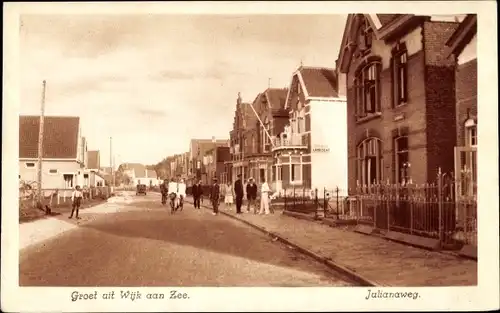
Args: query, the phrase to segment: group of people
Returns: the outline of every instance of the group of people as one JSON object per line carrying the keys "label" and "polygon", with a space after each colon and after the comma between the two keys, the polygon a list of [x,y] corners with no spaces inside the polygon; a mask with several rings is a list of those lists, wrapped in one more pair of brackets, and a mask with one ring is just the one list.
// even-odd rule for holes
{"label": "group of people", "polygon": [[[253,178],[250,177],[246,185],[247,207],[245,211],[249,212],[253,211],[254,214],[267,214],[271,213],[270,207],[271,189],[265,180],[262,182],[260,190],[260,201],[259,212],[257,212],[257,203],[256,203],[258,188]],[[237,179],[235,182],[233,187],[229,181],[223,190],[224,196],[224,202],[230,209],[234,201],[236,204],[236,214],[242,214],[242,208],[244,196],[244,188],[241,175],[237,175]],[[214,208],[214,213],[218,212],[218,208]],[[216,181],[212,190],[218,189],[215,187]],[[216,195],[210,198],[214,199]]]}
{"label": "group of people", "polygon": [[161,202],[164,206],[166,204],[168,197],[170,200],[170,205],[173,213],[179,209],[182,211],[185,197],[186,197],[186,184],[182,178],[178,177],[177,179],[171,178],[169,182],[166,178],[163,183],[160,187],[162,198]]}
{"label": "group of people", "polygon": [[[219,206],[223,195],[224,199],[224,203],[230,208],[235,201],[236,205],[236,214],[242,214],[242,206],[245,193],[241,175],[238,175],[233,187],[230,181],[221,187],[218,182],[217,178],[213,178],[213,183],[210,189],[208,197],[213,209],[212,215],[217,215],[219,212]],[[253,178],[250,178],[246,186],[247,206],[245,211],[261,214],[269,214],[273,211],[270,209],[271,189],[264,179],[260,189],[260,205],[257,205],[258,186]],[[173,201],[179,200],[179,204],[174,205],[177,209],[179,206],[182,210],[183,201],[186,196],[186,185],[182,178],[177,183],[173,178],[167,185],[167,179],[162,186],[162,202],[164,205],[168,196]],[[195,209],[200,209],[203,198],[203,186],[201,180],[192,186],[193,205]],[[259,206],[259,212],[256,211]]]}

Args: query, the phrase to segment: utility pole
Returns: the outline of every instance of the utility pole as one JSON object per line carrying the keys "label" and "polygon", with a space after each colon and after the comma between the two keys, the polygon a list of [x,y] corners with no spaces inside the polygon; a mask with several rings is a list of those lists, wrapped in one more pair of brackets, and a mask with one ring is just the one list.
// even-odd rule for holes
{"label": "utility pole", "polygon": [[110,137],[110,164],[111,168],[112,182],[112,193],[115,185],[114,162],[113,161],[112,144],[112,137]]}
{"label": "utility pole", "polygon": [[43,79],[42,88],[41,111],[39,125],[38,151],[38,200],[41,205],[42,202],[42,169],[43,149],[44,127],[44,121],[45,103],[46,85],[46,81]]}

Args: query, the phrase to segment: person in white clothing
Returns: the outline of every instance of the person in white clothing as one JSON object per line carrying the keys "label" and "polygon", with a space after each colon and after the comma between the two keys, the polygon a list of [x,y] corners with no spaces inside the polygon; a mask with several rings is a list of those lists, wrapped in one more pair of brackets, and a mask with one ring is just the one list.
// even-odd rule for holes
{"label": "person in white clothing", "polygon": [[71,214],[69,217],[70,220],[73,216],[73,214],[75,211],[76,209],[76,219],[80,219],[79,214],[79,210],[83,196],[83,194],[80,190],[80,186],[77,185],[74,190],[71,197],[72,203],[72,209]]}
{"label": "person in white clothing", "polygon": [[174,178],[171,178],[171,180],[168,185],[168,195],[170,199],[170,203],[172,211],[173,212],[177,207],[178,185]]}
{"label": "person in white clothing", "polygon": [[179,183],[178,184],[178,188],[177,192],[178,198],[178,206],[181,210],[182,212],[183,207],[183,203],[186,196],[186,185],[184,181],[184,179],[180,179]]}
{"label": "person in white clothing", "polygon": [[261,186],[261,196],[260,209],[259,214],[264,214],[262,213],[268,214],[270,213],[269,206],[269,195],[271,194],[271,190],[268,184],[264,179],[263,182]]}

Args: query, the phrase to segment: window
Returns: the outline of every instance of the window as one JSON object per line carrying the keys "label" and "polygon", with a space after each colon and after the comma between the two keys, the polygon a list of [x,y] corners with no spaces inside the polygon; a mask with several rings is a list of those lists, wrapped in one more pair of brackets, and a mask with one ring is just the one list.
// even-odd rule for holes
{"label": "window", "polygon": [[292,164],[291,169],[291,181],[294,182],[301,181],[302,179],[302,164]]}
{"label": "window", "polygon": [[70,189],[74,187],[74,175],[72,174],[63,174],[64,184],[65,182],[65,187],[66,189]]}
{"label": "window", "polygon": [[404,136],[403,137],[399,137],[395,139],[395,161],[396,177],[395,181],[400,184],[404,184],[410,182],[410,173],[409,152],[408,137]]}
{"label": "window", "polygon": [[468,119],[465,123],[465,140],[466,146],[472,147],[477,146],[477,126],[474,120],[472,119]]}
{"label": "window", "polygon": [[357,180],[358,184],[363,185],[369,186],[377,183],[382,180],[382,166],[383,162],[382,153],[382,147],[381,140],[377,138],[368,138],[359,144],[357,150]]}
{"label": "window", "polygon": [[361,26],[359,36],[359,47],[360,51],[364,52],[370,50],[372,46],[372,39],[373,31],[368,21],[365,19],[364,23]]}
{"label": "window", "polygon": [[393,51],[392,60],[392,76],[393,96],[394,106],[398,106],[406,103],[408,98],[408,91],[407,80],[408,76],[407,69],[407,52],[406,48],[404,44],[398,44]]}
{"label": "window", "polygon": [[56,169],[49,169],[48,173],[49,171],[49,174],[57,174],[58,172],[58,170]]}
{"label": "window", "polygon": [[25,163],[25,166],[28,168],[34,168],[35,167],[35,163],[29,162],[30,163]]}
{"label": "window", "polygon": [[376,62],[372,62],[364,67],[357,75],[354,81],[355,95],[356,115],[358,119],[365,117],[368,115],[380,112],[380,94],[379,96],[380,84],[379,74],[380,68],[380,63]]}
{"label": "window", "polygon": [[264,182],[266,178],[265,175],[265,169],[261,169],[263,168],[259,169],[259,175],[261,183],[263,180]]}

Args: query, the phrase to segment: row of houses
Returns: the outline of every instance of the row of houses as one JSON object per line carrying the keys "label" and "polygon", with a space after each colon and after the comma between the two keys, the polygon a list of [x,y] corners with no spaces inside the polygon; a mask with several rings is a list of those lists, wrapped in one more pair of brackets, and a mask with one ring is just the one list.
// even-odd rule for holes
{"label": "row of houses", "polygon": [[288,89],[269,88],[258,94],[252,102],[244,102],[238,93],[229,144],[230,160],[225,162],[225,172],[231,182],[239,173],[245,178],[253,177],[259,182],[266,180],[277,190],[293,188],[309,189],[338,188],[345,194],[359,186],[368,186],[381,183],[401,183],[410,182],[418,184],[434,182],[438,171],[468,175],[469,181],[475,184],[477,175],[477,60],[476,43],[477,15],[455,16],[450,20],[407,14],[350,14],[347,19],[337,60],[332,67],[316,67],[300,66],[291,76]]}
{"label": "row of houses", "polygon": [[[41,167],[42,180],[41,188],[46,191],[72,189],[77,186],[100,187],[107,185],[112,181],[111,173],[100,167],[100,152],[96,150],[92,151],[88,150],[88,144],[86,138],[82,135],[79,117],[61,116],[44,116],[42,168]],[[40,124],[40,116],[19,116],[19,181],[38,189],[38,147]]]}
{"label": "row of houses", "polygon": [[202,181],[203,184],[210,184],[213,178],[216,178],[223,183],[227,182],[230,178],[227,173],[228,171],[226,161],[230,160],[230,150],[228,140],[211,138],[213,139],[191,139],[188,152],[166,157],[164,160],[157,164],[156,169],[162,179],[167,179],[171,177],[181,177],[186,180],[188,185],[192,185],[195,181]]}

